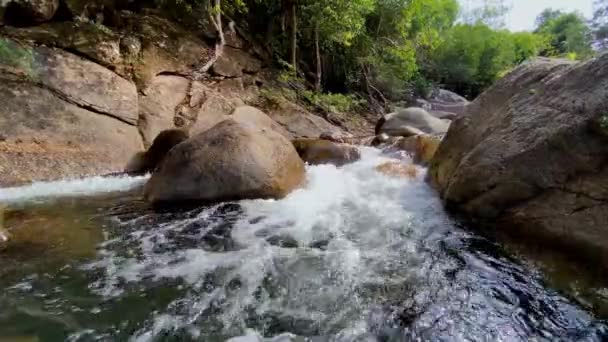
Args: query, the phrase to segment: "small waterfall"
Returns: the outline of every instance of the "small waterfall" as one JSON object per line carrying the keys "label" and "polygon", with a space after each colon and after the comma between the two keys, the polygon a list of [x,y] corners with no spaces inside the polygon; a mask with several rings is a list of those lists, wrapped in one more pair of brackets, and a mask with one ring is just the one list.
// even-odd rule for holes
{"label": "small waterfall", "polygon": [[0,202],[12,203],[17,202],[25,202],[35,200],[42,200],[57,197],[82,196],[90,196],[99,194],[123,191],[127,191],[142,185],[147,180],[149,176],[142,176],[132,177],[124,175],[107,177],[101,176],[97,176],[79,179],[51,181],[52,182],[35,182],[25,186],[5,188],[0,188]]}

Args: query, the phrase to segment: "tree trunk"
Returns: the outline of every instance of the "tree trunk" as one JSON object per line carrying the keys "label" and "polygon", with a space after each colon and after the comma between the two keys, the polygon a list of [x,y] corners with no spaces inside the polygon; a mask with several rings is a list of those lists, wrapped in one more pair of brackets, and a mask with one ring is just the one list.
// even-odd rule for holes
{"label": "tree trunk", "polygon": [[319,27],[318,23],[315,27],[314,36],[315,45],[316,65],[316,76],[315,89],[317,92],[321,92],[322,74],[321,56],[320,52],[319,39]]}
{"label": "tree trunk", "polygon": [[222,56],[225,43],[225,39],[223,31],[222,23],[221,4],[221,0],[214,0],[214,5],[211,4],[211,0],[209,0],[208,3],[209,11],[210,15],[210,19],[216,30],[218,35],[218,40],[216,41],[214,55],[208,62],[197,71],[194,78],[197,79],[201,78],[203,74],[207,72],[220,57]]}
{"label": "tree trunk", "polygon": [[290,56],[290,62],[297,75],[297,29],[297,23],[296,1],[291,1],[290,3],[291,9],[290,7],[291,17],[291,33]]}

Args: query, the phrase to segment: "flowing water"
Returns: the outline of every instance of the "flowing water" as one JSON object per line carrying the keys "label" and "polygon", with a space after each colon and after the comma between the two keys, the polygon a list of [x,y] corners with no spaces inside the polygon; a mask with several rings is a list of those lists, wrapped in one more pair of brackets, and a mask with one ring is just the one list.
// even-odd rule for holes
{"label": "flowing water", "polygon": [[225,203],[205,207],[152,210],[139,196],[145,178],[101,178],[37,184],[22,188],[0,189],[0,200],[9,204],[4,219],[12,240],[0,254],[0,341],[225,341],[394,341],[427,340],[457,341],[602,340],[608,338],[607,326],[578,304],[544,283],[539,272],[519,262],[496,245],[463,229],[445,214],[435,193],[424,182],[424,168],[417,179],[393,178],[375,172],[375,166],[390,159],[373,149],[364,149],[362,161],[340,168],[327,165],[307,167],[308,185],[281,200],[255,200]]}

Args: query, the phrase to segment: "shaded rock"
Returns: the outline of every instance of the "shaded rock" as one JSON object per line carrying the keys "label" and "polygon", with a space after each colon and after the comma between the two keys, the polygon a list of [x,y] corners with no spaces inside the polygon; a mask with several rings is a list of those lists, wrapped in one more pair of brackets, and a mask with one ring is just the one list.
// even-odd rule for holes
{"label": "shaded rock", "polygon": [[154,138],[162,131],[174,127],[176,112],[178,107],[185,99],[187,94],[190,80],[177,76],[162,75],[156,77],[151,83],[145,94],[140,95],[139,100],[139,118],[138,127],[142,135],[144,141],[144,145],[149,146]]}
{"label": "shaded rock", "polygon": [[376,171],[388,176],[400,178],[407,178],[412,179],[416,178],[418,174],[418,170],[416,166],[412,164],[405,164],[397,161],[395,162],[387,162],[376,167]]}
{"label": "shaded rock", "polygon": [[287,139],[272,129],[253,125],[242,124],[232,120],[225,120],[208,130],[195,136],[172,149],[161,166],[145,186],[145,197],[152,203],[184,201],[216,201],[252,198],[278,198],[283,197],[296,188],[305,180],[304,165],[293,147]]}
{"label": "shaded rock", "polygon": [[333,131],[329,131],[327,132],[323,132],[319,137],[319,139],[323,140],[327,140],[332,142],[341,143],[346,143],[353,139],[353,135],[347,132]]}
{"label": "shaded rock", "polygon": [[76,23],[68,21],[57,21],[26,28],[12,28],[8,27],[4,28],[2,33],[9,37],[21,40],[27,40],[53,47],[58,47],[67,50],[74,51],[104,66],[110,68],[124,77],[130,77],[130,75],[122,66],[123,58],[121,55],[122,44],[120,42],[120,35],[108,29],[100,29],[99,25],[88,21]]}
{"label": "shaded rock", "polygon": [[444,120],[454,120],[457,116],[458,114],[456,113],[444,111],[434,110],[432,110],[428,112],[435,117]]}
{"label": "shaded rock", "polygon": [[468,100],[462,96],[451,91],[444,89],[436,89],[433,93],[430,99],[431,102],[439,102],[447,104],[468,103]]}
{"label": "shaded rock", "polygon": [[59,50],[42,47],[31,47],[21,45],[9,39],[0,38],[0,44],[13,51],[13,54],[0,55],[0,64],[3,68],[2,74],[16,79],[20,79],[40,85],[56,94],[64,100],[91,111],[112,117],[133,125],[137,123],[137,91],[134,84],[101,66],[72,54]]}
{"label": "shaded rock", "polygon": [[243,76],[244,73],[255,73],[261,70],[262,62],[246,52],[240,49],[234,48],[229,46],[225,46],[222,54],[212,67],[212,72],[219,76],[232,77],[238,77]]}
{"label": "shaded rock", "polygon": [[322,132],[323,133],[342,134],[343,130],[335,126],[323,118],[309,112],[300,106],[288,101],[280,101],[276,107],[267,109],[268,115],[286,129],[290,134],[291,138],[318,138]]}
{"label": "shaded rock", "polygon": [[449,124],[433,116],[422,108],[410,107],[411,108],[399,109],[398,111],[386,115],[378,121],[375,131],[376,135],[384,133],[390,136],[407,136],[425,134],[431,134],[435,135],[447,132]]}
{"label": "shaded rock", "polygon": [[2,17],[7,24],[17,26],[26,26],[51,20],[59,7],[59,0],[14,0],[12,1],[4,1],[0,5],[3,9]]}
{"label": "shaded rock", "polygon": [[431,163],[430,178],[448,204],[463,211],[483,224],[498,223],[495,229],[558,250],[563,253],[572,252],[572,256],[588,258],[595,261],[608,261],[608,186],[608,171],[606,167],[608,159],[607,129],[608,87],[608,54],[586,62],[576,64],[561,60],[538,59],[521,65],[485,92],[469,105],[466,114],[455,120]]}
{"label": "shaded rock", "polygon": [[350,145],[335,143],[327,140],[313,139],[297,139],[292,142],[296,150],[302,159],[308,163],[313,165],[324,164],[332,164],[339,166],[354,162],[360,159],[360,153],[356,147]]}
{"label": "shaded rock", "polygon": [[186,131],[176,129],[169,129],[161,132],[154,140],[149,149],[145,152],[139,152],[133,156],[133,157],[126,166],[124,171],[129,174],[144,174],[155,171],[171,149],[180,143],[187,140],[189,137]]}

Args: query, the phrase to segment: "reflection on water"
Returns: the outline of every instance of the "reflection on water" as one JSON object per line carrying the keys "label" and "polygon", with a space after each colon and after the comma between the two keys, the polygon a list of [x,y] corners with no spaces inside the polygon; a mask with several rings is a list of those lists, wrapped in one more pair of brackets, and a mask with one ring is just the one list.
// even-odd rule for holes
{"label": "reflection on water", "polygon": [[417,179],[391,178],[377,173],[374,167],[388,160],[373,150],[365,150],[361,161],[341,168],[325,165],[308,168],[308,185],[282,200],[260,200],[218,204],[214,206],[153,211],[134,192],[101,196],[56,199],[46,204],[21,204],[14,195],[5,223],[19,243],[0,253],[0,330],[4,336],[45,341],[131,340],[136,341],[220,341],[236,337],[235,341],[298,341],[311,336],[316,341],[486,340],[601,340],[608,337],[606,326],[570,300],[544,285],[534,268],[523,266],[495,245],[458,227],[444,212],[433,191],[423,182],[422,175]]}

